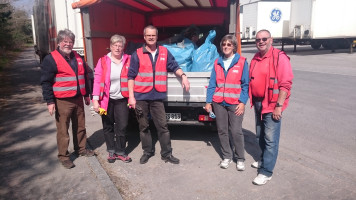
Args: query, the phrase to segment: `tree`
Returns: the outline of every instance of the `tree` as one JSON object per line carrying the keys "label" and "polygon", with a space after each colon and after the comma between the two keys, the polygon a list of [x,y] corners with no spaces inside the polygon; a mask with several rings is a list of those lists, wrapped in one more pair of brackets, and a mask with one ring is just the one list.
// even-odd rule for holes
{"label": "tree", "polygon": [[32,30],[31,21],[27,13],[23,10],[16,9],[8,3],[0,3],[0,49],[5,50],[16,49],[21,48],[21,46],[30,41],[32,37]]}
{"label": "tree", "polygon": [[0,4],[0,50],[9,48],[11,45],[12,36],[11,35],[11,23],[10,23],[12,12],[12,6],[8,3],[4,3],[6,4]]}

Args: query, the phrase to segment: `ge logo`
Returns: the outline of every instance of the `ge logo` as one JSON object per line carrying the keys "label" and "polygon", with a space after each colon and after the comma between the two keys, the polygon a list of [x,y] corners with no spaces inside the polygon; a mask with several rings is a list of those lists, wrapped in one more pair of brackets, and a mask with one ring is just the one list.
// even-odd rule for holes
{"label": "ge logo", "polygon": [[271,21],[275,22],[279,22],[281,18],[282,14],[282,12],[277,8],[276,8],[272,10],[270,17]]}

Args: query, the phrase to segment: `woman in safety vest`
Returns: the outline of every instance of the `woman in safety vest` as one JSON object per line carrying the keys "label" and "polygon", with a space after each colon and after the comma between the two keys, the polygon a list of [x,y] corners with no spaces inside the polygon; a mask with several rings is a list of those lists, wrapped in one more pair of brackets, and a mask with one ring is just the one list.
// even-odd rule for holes
{"label": "woman in safety vest", "polygon": [[[234,154],[237,156],[237,170],[241,171],[245,170],[244,159],[245,161],[244,150],[244,136],[242,130],[242,124],[245,107],[245,105],[248,99],[248,88],[249,81],[248,64],[245,58],[236,53],[237,49],[237,42],[235,36],[231,35],[225,35],[220,42],[220,47],[222,52],[221,56],[215,60],[210,79],[209,85],[207,89],[207,93],[205,110],[210,113],[213,110],[216,116],[216,122],[221,148],[222,156],[223,160],[221,161],[219,166],[224,169],[228,168],[233,159]],[[230,143],[231,138],[231,143],[235,148],[233,153]]]}
{"label": "woman in safety vest", "polygon": [[117,159],[127,163],[133,160],[125,154],[126,141],[125,137],[128,123],[129,111],[127,106],[128,102],[128,94],[127,75],[130,64],[130,56],[124,53],[124,48],[126,41],[125,37],[118,35],[113,35],[110,40],[110,48],[111,52],[99,59],[95,69],[94,85],[93,90],[93,109],[100,114],[102,118],[104,136],[107,147],[107,151],[109,152],[108,161],[109,163],[113,163]]}

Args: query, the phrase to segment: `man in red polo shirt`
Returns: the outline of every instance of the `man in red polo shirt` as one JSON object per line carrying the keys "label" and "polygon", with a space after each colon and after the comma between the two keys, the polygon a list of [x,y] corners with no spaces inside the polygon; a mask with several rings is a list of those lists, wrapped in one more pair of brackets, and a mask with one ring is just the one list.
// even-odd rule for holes
{"label": "man in red polo shirt", "polygon": [[259,161],[254,162],[251,166],[255,168],[259,168],[258,176],[253,181],[254,184],[259,185],[264,185],[272,178],[273,170],[277,160],[282,116],[282,112],[287,108],[289,100],[292,84],[293,74],[289,58],[283,51],[276,49],[272,46],[273,40],[269,31],[267,30],[260,30],[256,36],[256,46],[259,52],[257,52],[251,62],[249,74],[250,78],[249,95],[251,101],[251,105],[254,106],[256,125],[256,138],[262,152],[261,156]]}

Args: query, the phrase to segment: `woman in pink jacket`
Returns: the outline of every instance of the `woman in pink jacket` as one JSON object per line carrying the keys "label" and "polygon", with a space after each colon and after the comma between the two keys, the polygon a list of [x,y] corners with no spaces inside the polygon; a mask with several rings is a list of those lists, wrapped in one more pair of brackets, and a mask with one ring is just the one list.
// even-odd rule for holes
{"label": "woman in pink jacket", "polygon": [[125,37],[118,35],[113,35],[110,40],[110,48],[111,52],[99,59],[95,69],[94,85],[93,90],[93,109],[100,114],[102,118],[103,129],[105,140],[109,154],[108,159],[108,163],[113,163],[117,159],[127,163],[133,161],[129,156],[125,154],[126,141],[125,137],[128,123],[129,111],[127,106],[128,100],[127,73],[130,62],[130,56],[123,53],[124,48],[126,41]]}

